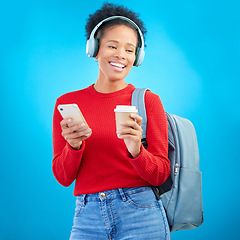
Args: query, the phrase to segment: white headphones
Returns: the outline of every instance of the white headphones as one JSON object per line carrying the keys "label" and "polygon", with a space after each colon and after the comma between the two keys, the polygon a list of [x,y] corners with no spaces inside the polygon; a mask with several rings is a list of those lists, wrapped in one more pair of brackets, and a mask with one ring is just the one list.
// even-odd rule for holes
{"label": "white headphones", "polygon": [[137,47],[136,52],[136,56],[135,61],[133,65],[136,66],[138,66],[142,64],[144,57],[145,54],[144,49],[144,40],[143,35],[140,29],[133,21],[128,18],[121,16],[111,16],[113,17],[109,17],[103,20],[95,26],[90,35],[89,39],[87,40],[86,51],[87,55],[90,57],[94,57],[97,55],[99,46],[98,41],[94,36],[98,28],[104,23],[111,20],[119,18],[128,22],[134,27],[136,28],[140,37],[141,41],[140,47]]}

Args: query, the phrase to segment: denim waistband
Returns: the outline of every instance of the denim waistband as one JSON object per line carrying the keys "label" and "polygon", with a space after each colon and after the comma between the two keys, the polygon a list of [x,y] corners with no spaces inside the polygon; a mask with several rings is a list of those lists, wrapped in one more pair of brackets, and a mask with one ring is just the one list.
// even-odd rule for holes
{"label": "denim waistband", "polygon": [[83,201],[99,201],[116,198],[121,197],[125,202],[126,198],[126,195],[128,195],[140,192],[152,190],[151,186],[145,186],[141,187],[125,188],[121,188],[110,190],[108,190],[96,193],[90,194],[86,194],[78,195],[77,198],[78,200]]}

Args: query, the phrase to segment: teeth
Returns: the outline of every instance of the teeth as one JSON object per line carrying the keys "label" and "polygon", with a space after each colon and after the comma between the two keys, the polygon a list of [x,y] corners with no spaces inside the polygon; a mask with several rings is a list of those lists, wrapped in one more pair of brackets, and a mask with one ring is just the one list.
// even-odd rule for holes
{"label": "teeth", "polygon": [[125,66],[121,64],[117,63],[110,62],[111,65],[114,66],[122,68],[126,67]]}

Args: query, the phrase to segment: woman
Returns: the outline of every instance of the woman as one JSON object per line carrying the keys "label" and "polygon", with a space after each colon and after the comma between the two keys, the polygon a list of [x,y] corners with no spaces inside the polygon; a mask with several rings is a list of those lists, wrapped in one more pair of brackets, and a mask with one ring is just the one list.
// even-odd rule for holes
{"label": "woman", "polygon": [[[143,36],[145,32],[142,21],[131,11],[123,7],[111,4],[106,4],[89,17],[86,27],[88,41],[87,48],[87,53],[98,61],[99,71],[96,83],[85,89],[65,94],[57,99],[53,121],[53,145],[54,149],[53,172],[58,182],[64,186],[69,186],[75,181],[74,195],[77,197],[74,221],[70,239],[135,239],[139,240],[154,239],[170,239],[169,229],[166,217],[161,201],[156,199],[151,187],[162,184],[167,178],[170,172],[170,164],[168,159],[167,120],[161,101],[158,96],[150,92],[146,93],[145,101],[148,118],[147,135],[148,149],[144,148],[141,143],[142,130],[141,126],[142,120],[140,116],[132,113],[131,118],[136,121],[127,121],[120,123],[125,127],[116,133],[114,110],[117,105],[131,105],[131,96],[135,86],[126,83],[125,79],[133,65],[140,65],[144,55],[143,49],[144,45]],[[89,126],[83,123],[76,124],[70,127],[67,126],[73,119],[63,119],[57,110],[58,104],[77,103]]]}

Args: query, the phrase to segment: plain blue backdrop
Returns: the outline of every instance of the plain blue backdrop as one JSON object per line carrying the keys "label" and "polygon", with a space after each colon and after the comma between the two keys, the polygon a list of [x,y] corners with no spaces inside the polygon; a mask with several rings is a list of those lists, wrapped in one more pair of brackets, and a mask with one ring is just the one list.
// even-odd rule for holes
{"label": "plain blue backdrop", "polygon": [[[0,36],[0,110],[1,114],[0,165],[0,240],[63,240],[68,239],[71,229],[75,205],[72,186],[65,188],[58,184],[51,171],[52,151],[52,115],[56,98],[67,92],[84,88],[95,82],[98,71],[97,64],[85,54],[85,35],[84,28],[88,14],[102,6],[103,1],[52,0],[32,1],[10,1],[0,5],[0,21],[1,27]],[[146,55],[142,66],[133,68],[126,80],[138,87],[147,87],[160,96],[166,111],[185,117],[191,120],[195,126],[199,142],[200,156],[200,168],[203,174],[203,198],[205,223],[197,229],[172,233],[172,240],[239,239],[239,199],[240,195],[239,164],[240,104],[239,99],[240,81],[240,37],[239,28],[240,22],[238,1],[192,0],[174,1],[156,1],[122,0],[121,3],[139,13],[148,30],[146,37]],[[121,1],[111,1],[117,3]]]}

